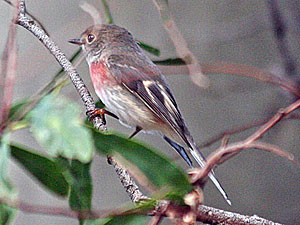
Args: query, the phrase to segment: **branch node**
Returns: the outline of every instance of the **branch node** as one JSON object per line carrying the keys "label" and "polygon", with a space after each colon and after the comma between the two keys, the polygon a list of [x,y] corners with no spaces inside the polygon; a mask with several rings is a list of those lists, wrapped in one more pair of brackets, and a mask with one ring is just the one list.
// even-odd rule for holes
{"label": "branch node", "polygon": [[26,9],[25,0],[17,2],[19,3],[18,7],[19,11],[19,17],[25,17],[26,11]]}
{"label": "branch node", "polygon": [[34,21],[32,20],[28,20],[28,22],[30,25],[34,25]]}

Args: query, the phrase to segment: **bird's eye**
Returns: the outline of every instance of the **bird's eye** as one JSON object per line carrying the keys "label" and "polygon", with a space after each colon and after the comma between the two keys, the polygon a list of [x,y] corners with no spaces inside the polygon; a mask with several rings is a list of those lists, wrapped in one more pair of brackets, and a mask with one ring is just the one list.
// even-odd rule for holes
{"label": "bird's eye", "polygon": [[95,39],[95,36],[93,34],[89,34],[87,37],[87,41],[90,45]]}

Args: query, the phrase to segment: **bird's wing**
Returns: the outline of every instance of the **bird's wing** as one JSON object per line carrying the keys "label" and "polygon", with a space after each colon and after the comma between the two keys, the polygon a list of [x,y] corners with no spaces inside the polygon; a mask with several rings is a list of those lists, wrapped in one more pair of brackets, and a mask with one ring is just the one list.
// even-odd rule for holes
{"label": "bird's wing", "polygon": [[163,121],[169,124],[173,129],[186,143],[190,148],[190,144],[186,137],[189,132],[186,127],[182,117],[175,100],[168,86],[162,77],[158,68],[146,58],[143,60],[135,59],[135,61],[127,55],[112,55],[107,59],[109,72],[114,76],[116,80],[135,96],[139,98],[155,115]]}
{"label": "bird's wing", "polygon": [[[159,70],[147,57],[141,58],[133,58],[126,55],[111,55],[108,59],[108,68],[117,81],[135,96],[139,98],[156,116],[170,125],[173,129],[184,141],[190,149],[190,152],[200,166],[203,167],[205,162],[204,158],[194,143],[189,141],[188,138],[192,140],[188,130],[185,125],[182,117],[172,94],[166,83],[162,77]],[[209,176],[228,203],[232,205],[226,193],[212,172],[208,174]],[[176,148],[180,155],[188,162],[185,150]],[[184,150],[184,154],[179,152]],[[144,55],[138,55],[142,57]],[[172,143],[168,142],[172,145]]]}

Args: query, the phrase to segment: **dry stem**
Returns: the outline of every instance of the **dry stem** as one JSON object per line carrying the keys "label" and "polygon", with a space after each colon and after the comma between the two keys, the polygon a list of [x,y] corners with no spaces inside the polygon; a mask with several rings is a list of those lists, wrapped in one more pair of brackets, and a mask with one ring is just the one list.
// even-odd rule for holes
{"label": "dry stem", "polygon": [[236,142],[229,145],[223,145],[217,150],[210,155],[207,159],[207,163],[203,168],[199,168],[192,170],[191,174],[192,178],[192,183],[203,182],[205,178],[214,167],[219,164],[224,162],[241,151],[245,149],[256,148],[268,151],[278,155],[287,159],[296,164],[298,164],[294,159],[293,154],[287,152],[279,148],[278,146],[267,143],[256,141],[260,138],[286,115],[292,112],[300,107],[300,99],[299,99],[287,107],[278,111],[271,119],[262,126],[255,132],[243,141]]}

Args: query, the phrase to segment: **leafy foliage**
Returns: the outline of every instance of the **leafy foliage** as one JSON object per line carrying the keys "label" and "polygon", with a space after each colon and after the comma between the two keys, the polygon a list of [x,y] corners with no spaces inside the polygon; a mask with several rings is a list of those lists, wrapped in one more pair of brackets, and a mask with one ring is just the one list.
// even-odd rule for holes
{"label": "leafy foliage", "polygon": [[31,123],[31,129],[37,141],[47,149],[53,156],[57,156],[61,155],[67,158],[76,159],[82,162],[86,163],[90,161],[93,154],[94,148],[90,132],[82,126],[79,116],[79,110],[77,106],[63,99],[54,98],[54,95],[47,95],[28,116]]}
{"label": "leafy foliage", "polygon": [[12,144],[11,147],[11,155],[32,175],[42,184],[47,188],[56,194],[65,197],[68,195],[69,188],[68,183],[65,178],[61,169],[55,162],[55,161],[45,156],[34,153],[34,150],[28,148],[24,146]]}
{"label": "leafy foliage", "polygon": [[[94,142],[101,154],[112,154],[125,163],[134,172],[147,179],[140,181],[152,184],[153,190],[162,195],[167,196],[171,199],[180,199],[192,189],[184,172],[160,154],[150,148],[117,135],[105,135],[92,129],[90,130],[83,126],[79,117],[79,111],[77,107],[66,100],[55,98],[53,94],[49,95],[55,89],[57,94],[60,88],[66,84],[65,80],[62,76],[63,71],[61,69],[49,84],[40,93],[36,100],[40,101],[34,109],[28,115],[27,112],[33,108],[32,99],[25,99],[13,107],[10,112],[10,119],[21,113],[15,121],[21,120],[26,115],[25,125],[29,125],[34,136],[39,143],[49,152],[51,156],[45,156],[35,153],[36,151],[27,147],[15,144],[11,144],[11,155],[18,162],[45,187],[60,196],[65,197],[69,194],[69,204],[71,209],[80,212],[86,213],[91,210],[92,192],[92,179],[90,173],[91,160],[93,155],[94,147]],[[144,224],[146,216],[134,214],[123,216],[119,216],[97,220],[90,220],[85,224]],[[4,152],[1,146],[0,171],[0,182],[6,182],[8,188],[9,182],[4,177],[6,171],[5,166],[8,157],[3,157]],[[4,220],[9,221],[10,213],[13,213],[12,209],[4,205],[0,205],[0,224],[5,224]],[[138,44],[146,51],[156,56],[160,56],[160,50],[138,40]],[[105,11],[110,23],[114,22],[108,6],[107,2],[103,0]],[[181,63],[180,60],[169,59],[164,61],[157,61],[157,63],[166,64],[176,64]],[[141,211],[146,207],[153,207],[152,203],[148,203],[135,208]],[[82,49],[78,49],[72,56],[71,61],[78,57]],[[97,102],[97,108],[104,108],[103,103]],[[21,122],[17,129],[25,127]],[[79,220],[80,224],[84,224],[84,220]],[[0,190],[2,194],[2,184]],[[26,112],[22,109],[26,108]],[[163,169],[164,173],[160,173]],[[3,212],[7,214],[1,214]]]}
{"label": "leafy foliage", "polygon": [[86,211],[90,209],[91,209],[92,187],[92,182],[90,172],[90,167],[91,163],[84,164],[74,159],[71,163],[70,170],[73,177],[73,182],[71,188],[70,196],[69,200],[71,209],[78,211]]}
{"label": "leafy foliage", "polygon": [[108,135],[104,134],[92,129],[96,147],[98,151],[102,154],[114,155],[123,162],[121,158],[130,163],[126,163],[126,167],[133,170],[135,172],[140,172],[147,178],[147,182],[154,186],[156,190],[163,190],[168,193],[170,198],[177,198],[181,199],[185,194],[189,192],[192,188],[183,170],[182,170],[159,153],[152,149],[143,145],[123,137],[115,135]]}
{"label": "leafy foliage", "polygon": [[[7,143],[9,135],[4,135],[2,138],[0,148],[0,197],[9,200],[14,200],[16,196],[16,192],[13,186],[8,178],[8,168],[9,150],[10,152],[9,146]],[[15,214],[15,209],[12,208],[2,203],[0,203],[0,224],[6,225],[11,224],[12,224]]]}
{"label": "leafy foliage", "polygon": [[[90,168],[91,162],[86,164],[82,163],[76,159],[71,161],[66,158],[62,157],[58,157],[55,161],[58,167],[60,167],[64,176],[68,183],[70,188],[69,201],[69,205],[71,209],[80,213],[87,215],[89,214],[91,209],[92,193],[92,179],[90,173]],[[79,219],[80,224],[84,224],[84,219]]]}
{"label": "leafy foliage", "polygon": [[137,42],[141,48],[150,53],[156,56],[160,56],[160,50],[149,45],[143,42],[139,41],[137,41]]}
{"label": "leafy foliage", "polygon": [[167,58],[169,59],[161,60],[156,60],[152,61],[156,64],[161,65],[166,65],[175,66],[182,65],[186,65],[186,62],[180,58]]}

